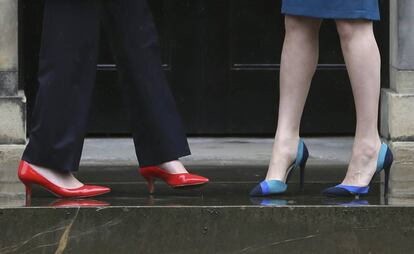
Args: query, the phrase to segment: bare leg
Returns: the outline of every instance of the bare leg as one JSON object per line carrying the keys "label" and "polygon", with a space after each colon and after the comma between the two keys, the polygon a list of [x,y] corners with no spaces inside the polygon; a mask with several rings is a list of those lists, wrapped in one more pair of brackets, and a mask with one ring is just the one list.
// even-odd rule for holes
{"label": "bare leg", "polygon": [[282,54],[280,76],[280,95],[278,123],[273,150],[272,156],[267,175],[265,180],[285,180],[286,171],[290,164],[295,160],[299,138],[299,130],[301,118],[313,75],[314,75],[317,66],[319,51],[319,31],[321,20],[317,19],[287,15],[285,19],[286,34]]}
{"label": "bare leg", "polygon": [[378,154],[381,143],[378,131],[378,113],[380,90],[380,68],[381,62],[378,47],[373,32],[372,22],[365,20],[337,20],[337,26],[340,37],[342,49],[350,78],[354,95],[357,114],[357,121],[356,132],[351,161],[345,178],[342,184],[356,186],[367,186],[372,178],[375,172]]}

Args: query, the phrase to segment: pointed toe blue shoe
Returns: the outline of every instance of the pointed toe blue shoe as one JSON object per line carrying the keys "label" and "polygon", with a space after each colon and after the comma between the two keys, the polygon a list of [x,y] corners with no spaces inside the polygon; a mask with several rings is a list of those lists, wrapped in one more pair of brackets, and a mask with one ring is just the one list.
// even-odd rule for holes
{"label": "pointed toe blue shoe", "polygon": [[281,181],[277,180],[266,180],[268,181],[263,181],[251,190],[250,195],[251,196],[265,196],[269,195],[280,194],[286,192],[287,188],[287,184]]}
{"label": "pointed toe blue shoe", "polygon": [[304,179],[304,172],[307,160],[309,155],[308,150],[305,144],[301,138],[298,145],[297,155],[294,162],[290,166],[287,171],[286,183],[280,180],[265,180],[260,183],[251,190],[250,196],[265,196],[281,194],[286,192],[288,186],[287,184],[292,173],[296,168],[300,168],[300,183],[303,187]]}
{"label": "pointed toe blue shoe", "polygon": [[[388,191],[389,174],[393,161],[393,155],[390,149],[387,144],[382,144],[378,157],[376,170],[375,174],[379,174],[383,170],[385,174],[384,183],[384,195],[387,195]],[[368,194],[370,186],[360,187],[340,184],[336,186],[325,189],[322,193],[327,196],[340,197],[359,196]]]}
{"label": "pointed toe blue shoe", "polygon": [[341,184],[336,186],[328,188],[323,191],[323,194],[327,196],[344,197],[368,194],[369,190],[369,186],[365,187],[360,187],[344,185]]}

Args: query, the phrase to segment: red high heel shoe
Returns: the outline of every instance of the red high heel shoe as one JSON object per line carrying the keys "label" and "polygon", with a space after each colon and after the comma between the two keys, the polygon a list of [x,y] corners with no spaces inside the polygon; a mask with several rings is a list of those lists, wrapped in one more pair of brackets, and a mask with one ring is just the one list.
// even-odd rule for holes
{"label": "red high heel shoe", "polygon": [[205,184],[209,182],[207,178],[193,174],[187,173],[172,174],[163,169],[159,167],[153,166],[149,166],[151,167],[146,167],[140,168],[140,174],[147,180],[149,192],[152,194],[154,191],[154,182],[156,178],[158,178],[164,181],[173,188],[190,188],[194,187],[195,188]]}
{"label": "red high heel shoe", "polygon": [[54,184],[44,177],[38,173],[32,168],[30,164],[24,161],[21,161],[18,171],[18,175],[20,180],[25,184],[26,190],[26,200],[30,201],[32,192],[32,185],[37,184],[43,187],[58,197],[65,198],[81,198],[97,196],[106,193],[110,191],[110,188],[105,187],[101,186],[85,185],[81,187],[72,189],[64,188],[58,186]]}

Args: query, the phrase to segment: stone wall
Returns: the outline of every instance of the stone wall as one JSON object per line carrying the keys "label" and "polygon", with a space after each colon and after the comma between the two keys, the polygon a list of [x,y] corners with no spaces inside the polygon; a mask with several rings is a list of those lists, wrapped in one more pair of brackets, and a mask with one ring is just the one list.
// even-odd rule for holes
{"label": "stone wall", "polygon": [[390,68],[390,88],[382,90],[381,109],[381,135],[388,140],[395,156],[395,161],[392,169],[390,190],[390,197],[400,200],[399,202],[405,202],[400,198],[414,196],[414,14],[414,1],[410,0],[394,0],[390,2],[390,53],[391,57]]}
{"label": "stone wall", "polygon": [[26,129],[25,98],[22,92],[18,90],[18,0],[0,0],[0,195],[18,194],[23,192],[23,187],[18,181],[16,172],[22,151],[26,142]]}

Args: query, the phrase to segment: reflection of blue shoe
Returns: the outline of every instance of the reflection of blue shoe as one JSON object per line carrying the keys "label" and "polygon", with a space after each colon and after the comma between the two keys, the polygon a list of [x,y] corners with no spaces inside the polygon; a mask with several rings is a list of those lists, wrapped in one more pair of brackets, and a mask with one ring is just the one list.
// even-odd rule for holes
{"label": "reflection of blue shoe", "polygon": [[305,144],[301,138],[299,142],[297,154],[296,159],[287,170],[287,174],[286,181],[284,182],[280,180],[264,180],[254,188],[252,190],[250,193],[251,196],[265,196],[284,193],[287,189],[287,184],[292,173],[295,168],[300,168],[300,183],[303,187],[304,179],[304,172],[306,164],[308,157],[308,150]]}
{"label": "reflection of blue shoe", "polygon": [[[375,174],[379,174],[383,170],[385,174],[384,187],[384,194],[386,195],[388,192],[388,186],[390,169],[393,162],[393,155],[387,144],[382,144],[379,154],[377,162],[377,166]],[[328,196],[356,196],[368,194],[369,190],[369,186],[361,187],[345,185],[340,184],[340,185],[335,186],[324,190],[323,193]]]}
{"label": "reflection of blue shoe", "polygon": [[336,201],[328,202],[324,202],[324,204],[329,205],[349,206],[351,207],[356,206],[365,206],[369,205],[369,201],[360,199],[355,199],[351,201],[341,202]]}
{"label": "reflection of blue shoe", "polygon": [[256,205],[267,206],[284,206],[288,204],[288,202],[287,200],[279,199],[259,198],[250,198],[251,202]]}

